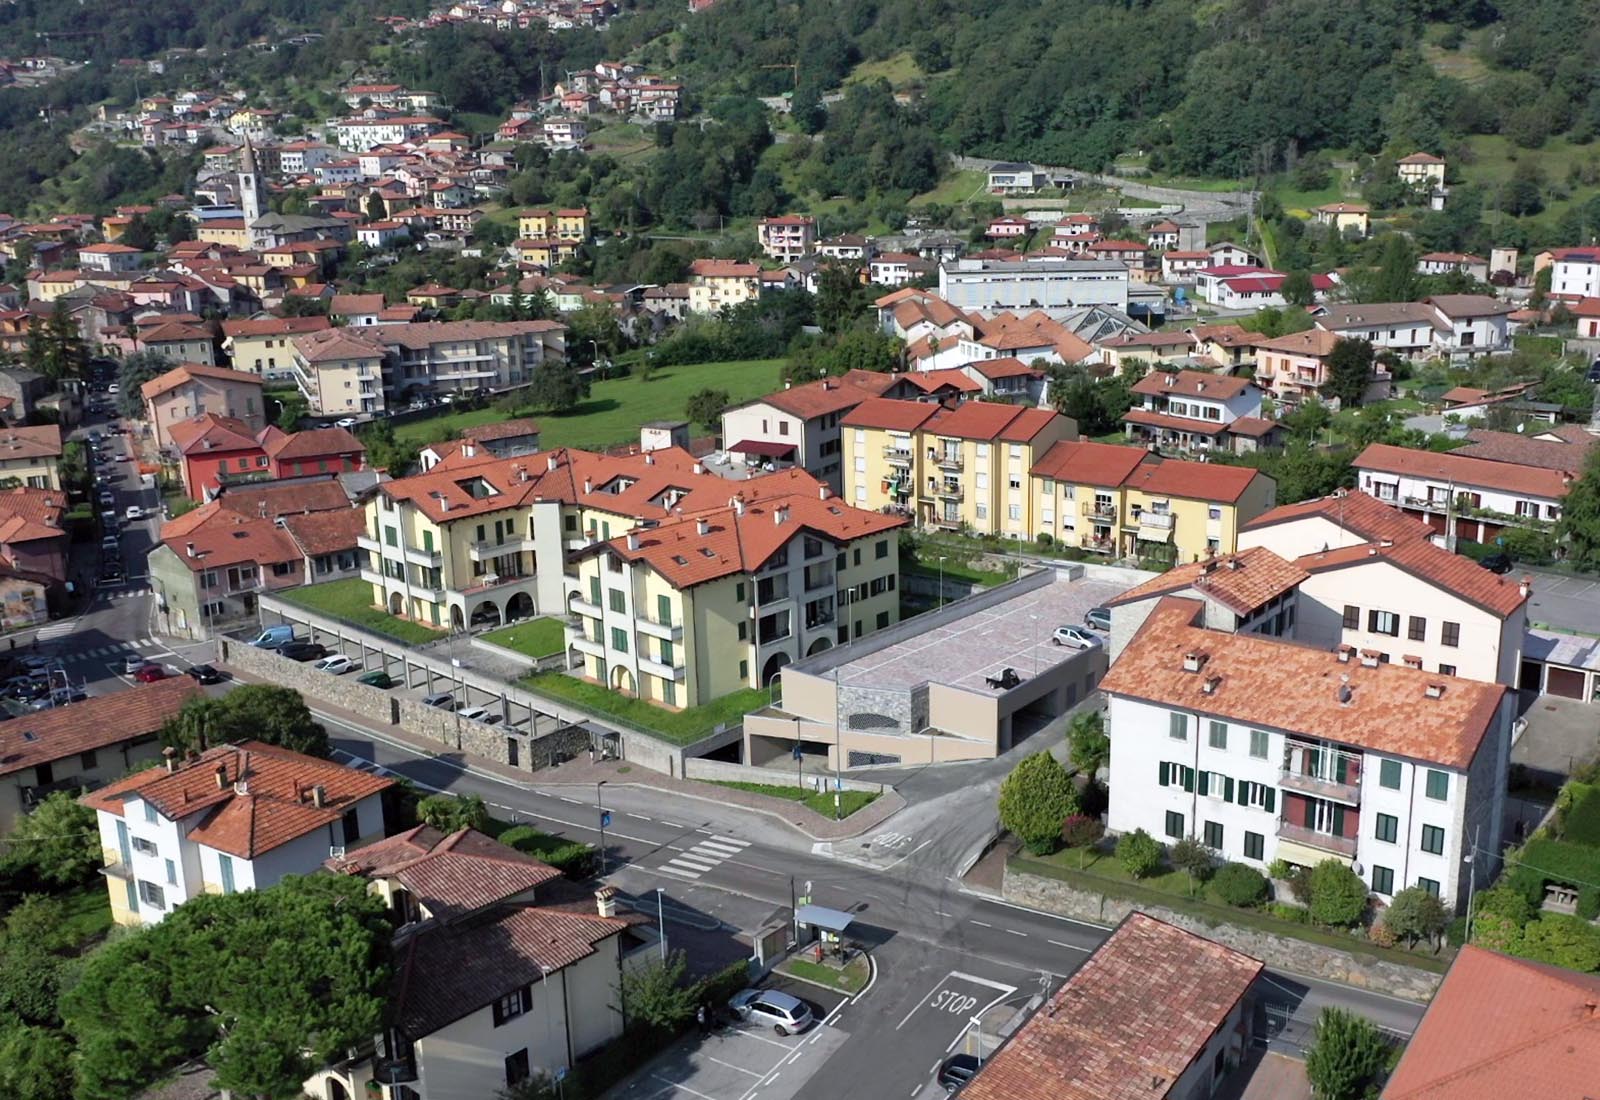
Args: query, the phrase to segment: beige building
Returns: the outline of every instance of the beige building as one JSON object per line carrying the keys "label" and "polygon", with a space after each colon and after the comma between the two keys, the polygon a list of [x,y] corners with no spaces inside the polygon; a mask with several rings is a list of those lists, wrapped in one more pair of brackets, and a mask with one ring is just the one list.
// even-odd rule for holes
{"label": "beige building", "polygon": [[290,337],[289,361],[290,373],[313,413],[321,415],[350,415],[378,412],[387,407],[384,380],[385,345],[369,328],[327,328]]}
{"label": "beige building", "polygon": [[760,293],[760,270],[757,264],[715,259],[697,259],[691,264],[688,307],[691,313],[715,314],[725,308],[758,298]]}
{"label": "beige building", "polygon": [[329,329],[333,323],[326,317],[313,316],[309,317],[264,317],[222,322],[223,339],[222,348],[232,369],[258,375],[267,380],[291,377],[293,368],[292,338],[297,335]]}
{"label": "beige building", "polygon": [[59,472],[59,463],[63,450],[61,431],[58,425],[37,425],[39,426],[0,427],[0,482],[14,478],[22,487],[57,490],[62,488]]}
{"label": "beige building", "polygon": [[1317,207],[1314,212],[1314,217],[1317,224],[1330,226],[1340,233],[1352,232],[1360,236],[1366,236],[1369,230],[1369,208],[1363,204],[1336,202]]}
{"label": "beige building", "polygon": [[860,403],[841,423],[845,454],[844,495],[854,506],[912,516],[920,526],[969,529],[974,532],[1028,540],[1037,528],[1029,482],[1030,469],[1056,443],[1077,438],[1076,422],[1050,410],[970,400],[953,409],[920,402],[877,398]]}
{"label": "beige building", "polygon": [[1447,162],[1444,158],[1421,152],[1417,152],[1397,160],[1396,165],[1397,174],[1402,181],[1415,188],[1422,189],[1431,189],[1444,186]]}
{"label": "beige building", "polygon": [[258,432],[265,426],[262,377],[253,374],[195,363],[184,363],[145,383],[141,389],[146,415],[158,448],[167,448],[173,442],[168,432],[170,425],[207,413],[239,419]]}
{"label": "beige building", "polygon": [[807,255],[816,243],[816,224],[813,218],[802,215],[783,215],[759,219],[757,224],[758,240],[764,254],[786,264]]}

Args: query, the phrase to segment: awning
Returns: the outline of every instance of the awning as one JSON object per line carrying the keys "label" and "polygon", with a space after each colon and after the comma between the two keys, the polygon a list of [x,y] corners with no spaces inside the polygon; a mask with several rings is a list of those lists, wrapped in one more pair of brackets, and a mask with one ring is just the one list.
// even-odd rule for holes
{"label": "awning", "polygon": [[775,458],[780,458],[792,455],[795,450],[795,445],[778,442],[748,441],[742,441],[727,448],[731,452]]}
{"label": "awning", "polygon": [[852,923],[853,917],[848,913],[816,905],[809,904],[798,906],[795,917],[796,923],[822,928],[834,932],[842,932]]}

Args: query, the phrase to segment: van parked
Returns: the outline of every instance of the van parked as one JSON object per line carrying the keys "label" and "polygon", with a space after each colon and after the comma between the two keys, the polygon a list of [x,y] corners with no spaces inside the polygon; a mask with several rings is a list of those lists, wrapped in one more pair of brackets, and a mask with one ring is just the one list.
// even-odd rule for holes
{"label": "van parked", "polygon": [[271,650],[276,650],[285,644],[294,640],[294,627],[289,625],[278,625],[266,629],[255,639],[249,643],[253,647]]}

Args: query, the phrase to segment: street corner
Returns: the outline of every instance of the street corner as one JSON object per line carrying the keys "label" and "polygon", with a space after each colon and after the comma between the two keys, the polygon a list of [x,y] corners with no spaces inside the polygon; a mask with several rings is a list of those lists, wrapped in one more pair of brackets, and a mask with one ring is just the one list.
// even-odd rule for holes
{"label": "street corner", "polygon": [[817,843],[813,845],[813,854],[879,870],[886,870],[895,867],[932,843],[931,839],[919,841],[912,833],[891,829],[882,829],[851,839]]}

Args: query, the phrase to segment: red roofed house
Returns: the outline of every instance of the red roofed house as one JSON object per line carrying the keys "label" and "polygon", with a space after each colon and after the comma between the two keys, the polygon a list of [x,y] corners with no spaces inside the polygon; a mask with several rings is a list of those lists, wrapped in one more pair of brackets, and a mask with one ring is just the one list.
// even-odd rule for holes
{"label": "red roofed house", "polygon": [[[1308,398],[1319,397],[1328,380],[1328,360],[1334,349],[1343,337],[1337,333],[1314,328],[1284,336],[1257,341],[1256,382],[1267,395],[1286,408],[1296,407]],[[1388,397],[1392,376],[1386,368],[1375,366],[1364,401]]]}
{"label": "red roofed house", "polygon": [[987,1058],[976,1075],[960,1091],[963,1100],[1187,1100],[1216,1094],[1230,1067],[1238,1065],[1250,1047],[1254,1006],[1250,994],[1264,967],[1260,961],[1139,912],[1132,913],[1080,968]]}
{"label": "red roofed house", "polygon": [[164,449],[174,444],[168,430],[175,424],[208,413],[239,419],[253,431],[259,431],[265,426],[262,378],[256,375],[198,363],[181,363],[176,367],[141,386],[146,422],[150,425],[157,446]]}
{"label": "red roofed house", "polygon": [[758,221],[758,242],[764,254],[786,264],[801,258],[811,250],[816,240],[816,223],[812,217],[800,215],[784,215],[764,218]]}
{"label": "red roofed house", "polygon": [[[210,748],[191,761],[169,756],[166,762],[110,783],[79,800],[96,811],[113,918],[121,926],[152,926],[181,904],[205,893],[231,893],[271,886],[289,874],[312,874],[334,851],[342,854],[384,835],[383,793],[395,780],[260,742],[249,741]],[[135,695],[163,687],[154,683],[124,694]]]}
{"label": "red roofed house", "polygon": [[1562,470],[1446,453],[1419,451],[1383,444],[1372,444],[1353,461],[1360,489],[1427,522],[1451,547],[1458,538],[1491,544],[1507,527],[1522,526],[1545,527],[1559,520],[1572,475]]}
{"label": "red roofed house", "polygon": [[1243,454],[1275,443],[1280,432],[1275,423],[1261,418],[1261,391],[1250,379],[1197,371],[1155,370],[1144,376],[1131,389],[1142,404],[1130,408],[1123,418],[1128,439],[1169,449],[1199,452],[1219,450]]}
{"label": "red roofed house", "polygon": [[1383,1100],[1499,1100],[1510,1095],[1581,1098],[1594,1094],[1600,1060],[1600,976],[1500,954],[1470,945],[1461,948],[1381,1094]]}
{"label": "red roofed house", "polygon": [[355,472],[365,468],[365,446],[345,428],[331,427],[306,430],[291,434],[279,434],[265,441],[264,449],[269,460],[272,477],[280,479],[318,474]]}
{"label": "red roofed house", "polygon": [[620,976],[656,958],[659,942],[647,917],[619,913],[612,887],[590,894],[569,884],[556,869],[469,828],[446,835],[425,824],[326,861],[331,873],[361,876],[390,905],[396,930],[389,1024],[364,1055],[327,1066],[304,1085],[308,1095],[327,1099],[370,1095],[379,1082],[395,1097],[415,1093],[405,1082],[428,1082],[430,1095],[487,1097],[517,1079],[538,1073],[552,1078],[623,1032],[624,1021],[615,992]]}
{"label": "red roofed house", "polygon": [[21,816],[54,791],[93,789],[125,775],[133,765],[158,759],[161,747],[157,734],[189,699],[202,694],[198,685],[185,677],[174,678],[44,711],[32,712],[0,726],[0,837],[9,834]]}
{"label": "red roofed house", "polygon": [[[1439,896],[1451,912],[1464,909],[1470,874],[1491,878],[1498,867],[1515,693],[1504,686],[1384,660],[1382,651],[1345,645],[1331,651],[1259,634],[1216,628],[1206,581],[1198,598],[1162,595],[1139,621],[1113,609],[1111,634],[1120,651],[1100,684],[1114,729],[1111,769],[1124,780],[1113,786],[1107,825],[1118,834],[1141,828],[1168,843],[1192,835],[1222,858],[1264,869],[1277,859],[1306,868],[1333,859],[1351,866],[1381,900],[1414,886]],[[1237,599],[1255,570],[1247,563],[1239,578],[1214,582]],[[1213,576],[1226,577],[1227,562],[1217,562]]]}
{"label": "red roofed house", "polygon": [[[211,413],[170,424],[167,432],[180,457],[180,475],[187,497],[201,503],[212,499],[226,478],[234,481],[264,479],[272,476],[259,434],[244,421]],[[263,431],[276,432],[274,427]]]}
{"label": "red roofed house", "polygon": [[760,269],[756,264],[714,259],[697,259],[690,265],[689,310],[695,313],[715,314],[725,307],[756,299],[760,293]]}
{"label": "red roofed house", "polygon": [[846,414],[864,401],[881,395],[897,380],[895,375],[855,371],[844,377],[830,377],[784,389],[725,410],[722,416],[721,446],[745,465],[769,470],[796,465],[824,482],[836,493],[841,491],[841,464],[843,460],[840,424]]}

